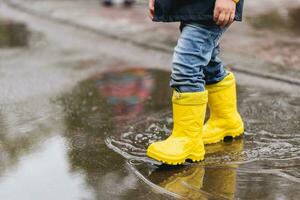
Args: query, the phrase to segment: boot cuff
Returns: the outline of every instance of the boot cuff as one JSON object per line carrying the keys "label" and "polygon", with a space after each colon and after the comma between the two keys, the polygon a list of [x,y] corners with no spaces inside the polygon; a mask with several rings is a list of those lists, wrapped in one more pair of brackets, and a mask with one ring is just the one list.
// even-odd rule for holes
{"label": "boot cuff", "polygon": [[215,84],[210,85],[206,85],[206,89],[210,92],[209,93],[219,92],[217,91],[223,90],[232,86],[236,84],[235,78],[233,73],[232,72],[228,72],[230,73],[221,81]]}
{"label": "boot cuff", "polygon": [[186,92],[182,93],[175,91],[173,93],[172,101],[174,104],[185,105],[199,105],[206,104],[208,100],[208,93],[207,91],[199,92]]}

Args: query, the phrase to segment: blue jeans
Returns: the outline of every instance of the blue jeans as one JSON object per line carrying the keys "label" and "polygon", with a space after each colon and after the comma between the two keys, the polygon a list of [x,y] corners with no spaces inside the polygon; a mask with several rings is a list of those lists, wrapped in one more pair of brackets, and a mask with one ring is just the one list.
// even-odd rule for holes
{"label": "blue jeans", "polygon": [[205,90],[205,84],[214,84],[224,79],[227,74],[221,61],[218,57],[219,53],[220,53],[219,40],[226,28],[221,28],[216,25],[206,25],[194,23],[181,24],[181,34],[174,52],[172,64],[172,70],[170,86],[176,90],[182,92],[199,92]]}

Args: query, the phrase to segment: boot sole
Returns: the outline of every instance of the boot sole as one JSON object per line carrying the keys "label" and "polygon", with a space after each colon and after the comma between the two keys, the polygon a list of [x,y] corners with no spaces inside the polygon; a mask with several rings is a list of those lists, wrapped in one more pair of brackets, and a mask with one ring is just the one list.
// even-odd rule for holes
{"label": "boot sole", "polygon": [[174,158],[166,156],[163,156],[159,155],[156,153],[148,150],[147,152],[147,156],[148,156],[163,163],[170,165],[180,165],[184,163],[188,159],[194,161],[192,162],[196,162],[203,161],[204,159],[205,151],[201,152],[200,154],[192,153],[186,155],[181,158]]}
{"label": "boot sole", "polygon": [[236,130],[236,129],[225,132],[222,134],[220,134],[214,137],[208,138],[203,138],[204,145],[205,144],[212,144],[217,143],[223,141],[225,137],[230,137],[235,138],[243,134],[244,133],[244,129],[243,127]]}

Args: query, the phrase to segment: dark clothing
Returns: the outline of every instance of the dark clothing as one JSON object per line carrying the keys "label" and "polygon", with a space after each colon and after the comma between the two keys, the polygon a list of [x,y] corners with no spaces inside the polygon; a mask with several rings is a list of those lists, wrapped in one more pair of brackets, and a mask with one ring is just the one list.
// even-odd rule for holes
{"label": "dark clothing", "polygon": [[[209,23],[213,23],[213,15],[215,0],[155,0],[155,15],[153,21],[165,22],[188,21],[195,21]],[[237,3],[235,19],[237,21],[242,21],[243,8],[244,0],[239,0],[241,2]]]}

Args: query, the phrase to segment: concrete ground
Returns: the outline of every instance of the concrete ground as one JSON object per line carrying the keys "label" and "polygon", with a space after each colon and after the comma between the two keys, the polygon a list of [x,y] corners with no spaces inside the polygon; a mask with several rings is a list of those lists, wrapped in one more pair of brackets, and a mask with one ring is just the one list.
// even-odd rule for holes
{"label": "concrete ground", "polygon": [[[258,0],[247,2],[246,1],[244,23],[235,23],[225,35],[222,41],[223,57],[226,62],[231,68],[259,76],[270,77],[300,84],[299,80],[300,74],[300,50],[300,31],[298,22],[300,18],[299,13],[300,2],[296,0],[282,0],[278,1],[270,0],[262,2]],[[69,1],[47,0],[43,1],[29,0],[7,0],[12,4],[27,12],[33,13],[39,16],[58,21],[64,24],[71,24],[78,27],[90,30],[111,37],[133,42],[135,44],[149,48],[171,53],[172,52],[179,34],[177,23],[166,24],[158,23],[152,23],[147,14],[147,10],[146,1],[139,1],[138,5],[129,9],[124,9],[121,5],[110,8],[105,8],[100,6],[100,1],[96,0],[85,0]]]}
{"label": "concrete ground", "polygon": [[[101,8],[98,1],[62,1],[4,0],[0,6],[0,17],[26,24],[30,32],[27,46],[19,48],[0,48],[0,199],[73,199],[222,199],[299,199],[300,115],[300,92],[297,57],[288,63],[262,55],[256,55],[249,46],[253,41],[260,51],[266,38],[261,35],[267,31],[271,57],[282,56],[273,45],[279,41],[288,41],[281,46],[288,52],[299,52],[297,34],[291,39],[291,32],[279,37],[280,32],[252,29],[250,25],[236,24],[224,39],[224,60],[235,72],[238,83],[239,109],[245,121],[246,131],[243,137],[206,147],[207,155],[204,162],[171,168],[149,160],[145,155],[146,146],[153,141],[164,138],[170,133],[172,122],[170,104],[171,92],[168,85],[172,47],[178,34],[178,25],[159,25],[149,22],[145,14],[146,9],[145,4],[141,3],[129,10],[118,7],[114,8]],[[254,31],[245,38],[235,39],[236,46],[229,42],[243,31],[250,29]],[[282,4],[276,2],[271,9],[281,8]],[[250,9],[256,3],[249,3]],[[289,44],[295,45],[290,50]],[[237,49],[238,44],[244,48]]]}

